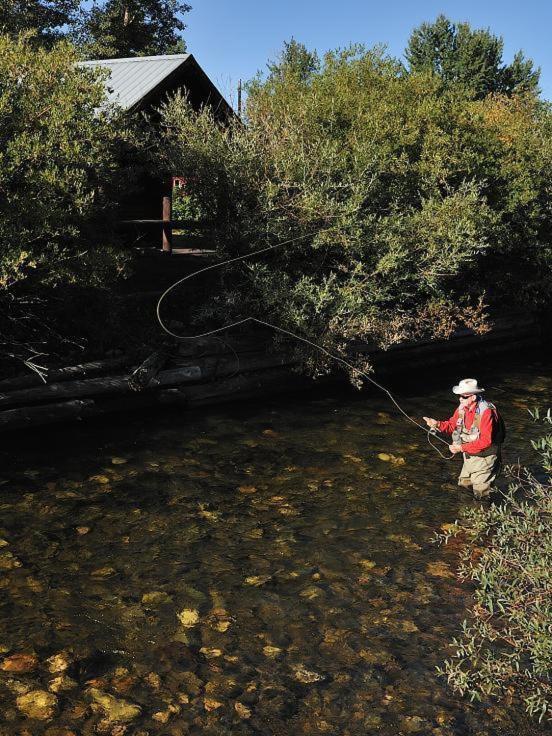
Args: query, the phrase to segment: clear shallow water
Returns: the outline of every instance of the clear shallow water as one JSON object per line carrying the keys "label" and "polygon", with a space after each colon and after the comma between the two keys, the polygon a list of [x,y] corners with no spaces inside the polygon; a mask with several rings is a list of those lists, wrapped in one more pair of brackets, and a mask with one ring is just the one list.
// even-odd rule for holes
{"label": "clear shallow water", "polygon": [[[381,395],[344,393],[295,397],[188,413],[140,416],[37,432],[3,445],[0,516],[0,584],[0,661],[17,653],[37,655],[28,672],[0,671],[0,734],[203,734],[450,734],[497,735],[541,733],[516,706],[486,703],[473,705],[451,694],[435,673],[463,619],[471,592],[454,580],[457,546],[435,547],[430,540],[441,525],[452,522],[471,499],[453,485],[460,464],[440,460],[420,432],[406,424]],[[508,461],[536,462],[528,441],[539,434],[525,409],[552,405],[552,383],[547,366],[536,365],[493,374],[491,397],[502,407],[508,426]],[[405,408],[413,415],[449,416],[454,407],[448,379],[426,391],[398,384]],[[27,718],[16,703],[28,690],[57,691],[49,719]],[[113,699],[107,703],[105,695],[139,706],[126,725],[113,724]],[[70,666],[61,674],[48,659],[60,653]]]}

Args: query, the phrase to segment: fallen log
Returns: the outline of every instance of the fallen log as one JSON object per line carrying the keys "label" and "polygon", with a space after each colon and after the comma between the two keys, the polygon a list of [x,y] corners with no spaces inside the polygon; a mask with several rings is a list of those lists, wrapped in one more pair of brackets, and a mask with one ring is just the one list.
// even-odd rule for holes
{"label": "fallen log", "polygon": [[[69,381],[76,378],[93,376],[103,374],[129,365],[134,361],[128,356],[122,356],[119,358],[114,358],[101,361],[94,361],[72,366],[60,368],[49,369],[46,374],[46,383],[61,382]],[[30,373],[16,376],[12,378],[6,379],[0,381],[0,393],[4,393],[20,389],[46,385],[37,373],[31,371]]]}
{"label": "fallen log", "polygon": [[168,361],[169,357],[169,353],[164,349],[160,349],[151,354],[147,359],[130,374],[128,381],[131,390],[138,392],[143,390],[150,385],[151,382]]}
{"label": "fallen log", "polygon": [[28,407],[19,408],[0,412],[0,431],[8,429],[19,429],[72,420],[82,417],[87,411],[93,408],[94,404],[93,400],[72,400],[72,401]]}
{"label": "fallen log", "polygon": [[[60,399],[68,399],[92,397],[121,393],[128,393],[132,390],[129,385],[127,376],[115,376],[63,383],[50,384],[41,387],[22,390],[0,395],[0,409],[26,404],[35,404]],[[175,385],[189,381],[196,381],[201,379],[202,373],[200,366],[188,366],[172,371],[167,371],[167,375],[160,374],[154,381],[154,386],[164,386]]]}

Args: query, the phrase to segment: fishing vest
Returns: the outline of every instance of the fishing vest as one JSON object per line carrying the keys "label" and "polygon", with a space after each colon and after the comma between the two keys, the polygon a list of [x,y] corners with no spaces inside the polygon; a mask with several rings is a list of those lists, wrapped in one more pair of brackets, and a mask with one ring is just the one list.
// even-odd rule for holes
{"label": "fishing vest", "polygon": [[464,412],[460,412],[456,424],[454,435],[459,440],[458,444],[466,444],[477,440],[480,436],[480,430],[481,416],[485,410],[490,409],[495,412],[497,421],[493,432],[492,443],[488,448],[476,453],[464,453],[469,457],[486,457],[499,454],[501,445],[504,441],[505,435],[505,430],[504,423],[497,410],[493,404],[480,398],[477,403],[473,422],[469,430],[466,427],[464,421]]}

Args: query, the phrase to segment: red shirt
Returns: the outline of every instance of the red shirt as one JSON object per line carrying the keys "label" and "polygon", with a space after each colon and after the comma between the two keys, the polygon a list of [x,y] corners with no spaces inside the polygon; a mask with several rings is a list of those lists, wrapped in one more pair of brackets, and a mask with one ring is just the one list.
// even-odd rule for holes
{"label": "red shirt", "polygon": [[[489,408],[484,410],[480,416],[480,435],[478,439],[472,442],[466,443],[461,445],[462,451],[470,454],[474,454],[482,451],[488,448],[492,443],[493,435],[497,425],[497,419],[496,412]],[[450,419],[438,423],[438,428],[442,433],[451,434],[456,428],[456,424],[459,415],[460,407],[458,407]],[[472,406],[464,410],[464,424],[467,430],[471,429],[474,419],[478,402],[475,402]]]}

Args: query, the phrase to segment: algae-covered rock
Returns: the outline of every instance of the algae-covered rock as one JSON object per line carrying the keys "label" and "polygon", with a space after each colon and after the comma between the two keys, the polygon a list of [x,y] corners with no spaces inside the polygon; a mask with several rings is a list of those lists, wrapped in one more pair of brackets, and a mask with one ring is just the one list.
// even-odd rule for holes
{"label": "algae-covered rock", "polygon": [[0,552],[0,570],[11,570],[17,568],[22,567],[22,563],[8,550],[3,550],[5,551]]}
{"label": "algae-covered rock", "polygon": [[203,683],[196,674],[191,671],[185,671],[180,676],[183,688],[188,695],[194,696],[200,694]]}
{"label": "algae-covered rock", "polygon": [[10,678],[2,683],[12,692],[17,695],[22,695],[27,693],[34,688],[32,685],[26,682]]}
{"label": "algae-covered rock", "polygon": [[17,708],[28,717],[40,720],[49,720],[54,716],[57,706],[57,699],[55,695],[46,691],[38,690],[34,690],[20,696],[16,700]]}
{"label": "algae-covered rock", "polygon": [[88,692],[93,701],[100,707],[109,721],[126,723],[131,721],[138,717],[141,713],[141,707],[122,699],[118,699],[111,695],[103,692],[95,688],[90,688]]}
{"label": "algae-covered rock", "polygon": [[172,602],[172,597],[165,592],[159,591],[155,591],[153,592],[144,594],[142,597],[142,603],[146,605],[160,605]]}

